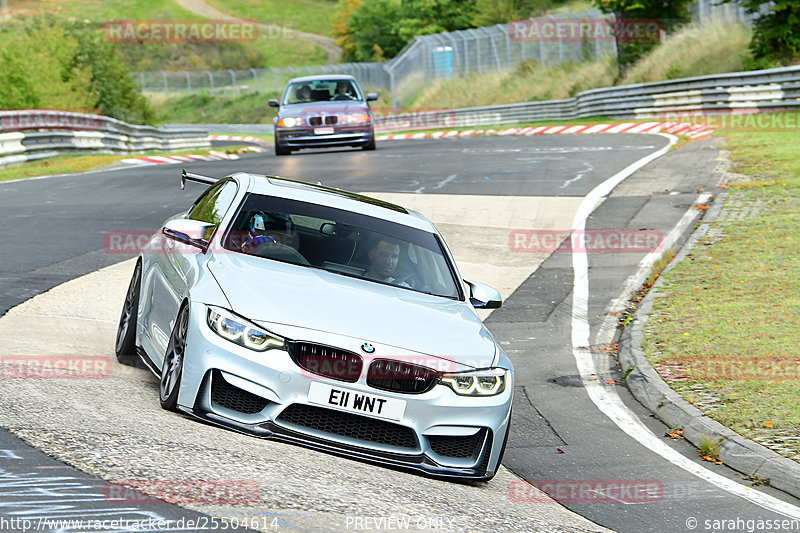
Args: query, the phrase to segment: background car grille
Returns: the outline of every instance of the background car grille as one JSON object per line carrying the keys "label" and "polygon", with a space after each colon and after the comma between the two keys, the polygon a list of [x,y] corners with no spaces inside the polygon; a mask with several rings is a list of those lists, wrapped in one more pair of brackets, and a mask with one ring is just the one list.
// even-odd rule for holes
{"label": "background car grille", "polygon": [[483,444],[487,430],[485,428],[470,436],[427,436],[429,443],[433,452],[442,457],[459,458],[467,458],[471,457],[478,452]]}
{"label": "background car grille", "polygon": [[232,385],[225,381],[220,372],[216,371],[212,374],[211,399],[211,403],[222,407],[245,414],[255,414],[260,412],[269,404],[268,400]]}
{"label": "background car grille", "polygon": [[[330,125],[337,124],[339,118],[335,115],[329,115],[324,117],[324,124]],[[309,124],[312,126],[318,126],[322,125],[323,121],[323,117],[309,117]]]}
{"label": "background car grille", "polygon": [[439,378],[439,373],[431,369],[418,365],[411,364],[406,362],[386,359],[376,359],[370,365],[367,376],[367,384],[377,389],[410,394],[420,394],[428,391],[435,386]]}
{"label": "background car grille", "polygon": [[357,354],[322,345],[298,342],[287,343],[290,356],[295,363],[303,369],[311,373],[329,378],[352,383],[358,380],[362,372],[363,364],[361,357]]}
{"label": "background car grille", "polygon": [[418,447],[414,431],[410,428],[389,422],[353,414],[302,404],[292,404],[281,412],[276,420],[328,433],[358,440],[402,448],[414,449]]}

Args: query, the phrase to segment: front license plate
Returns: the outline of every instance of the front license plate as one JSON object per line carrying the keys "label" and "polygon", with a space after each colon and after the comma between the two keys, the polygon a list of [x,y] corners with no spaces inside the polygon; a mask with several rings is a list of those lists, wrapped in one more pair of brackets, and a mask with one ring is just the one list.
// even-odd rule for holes
{"label": "front license plate", "polygon": [[321,128],[314,128],[314,133],[317,135],[324,135],[333,134],[334,132],[334,128],[332,127],[323,127]]}
{"label": "front license plate", "polygon": [[389,398],[340,387],[336,387],[318,382],[312,382],[309,389],[308,400],[312,403],[323,406],[361,414],[365,414],[380,418],[399,421],[403,416],[406,405],[406,400]]}

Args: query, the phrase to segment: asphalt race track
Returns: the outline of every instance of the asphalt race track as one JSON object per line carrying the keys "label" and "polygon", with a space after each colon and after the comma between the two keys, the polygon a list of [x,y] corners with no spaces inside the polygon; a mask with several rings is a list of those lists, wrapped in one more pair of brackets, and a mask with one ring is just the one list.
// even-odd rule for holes
{"label": "asphalt race track", "polygon": [[[484,487],[440,482],[278,443],[244,437],[160,411],[153,378],[146,371],[115,366],[113,377],[101,383],[54,383],[41,380],[0,380],[0,424],[39,449],[96,477],[67,468],[0,429],[0,519],[42,514],[29,499],[38,492],[13,492],[3,480],[57,478],[42,483],[68,483],[94,498],[51,490],[47,504],[71,499],[84,516],[204,517],[202,513],[240,515],[242,511],[146,503],[114,510],[103,496],[103,479],[198,479],[228,464],[228,479],[257,479],[264,505],[279,521],[280,529],[333,530],[359,529],[351,517],[380,518],[407,509],[410,516],[428,518],[427,529],[485,531],[577,531],[611,529],[621,531],[710,531],[705,521],[800,518],[800,502],[768,487],[753,487],[728,467],[702,462],[691,445],[662,437],[668,428],[650,416],[629,394],[614,361],[600,345],[609,335],[607,315],[647,252],[588,253],[588,298],[585,312],[575,313],[577,254],[533,245],[531,229],[550,235],[569,231],[594,188],[670,143],[664,135],[617,134],[474,138],[380,143],[376,152],[353,150],[303,152],[284,158],[262,153],[237,160],[188,163],[187,170],[219,177],[236,170],[285,176],[371,194],[415,208],[427,215],[444,234],[465,277],[497,286],[507,301],[484,319],[514,362],[516,370],[514,418],[504,465],[520,478],[567,491],[582,481],[597,486],[656,487],[655,496],[625,491],[606,497],[590,494],[552,493],[563,505],[597,526],[543,500],[507,471]],[[0,319],[0,356],[32,353],[43,344],[65,343],[62,353],[84,353],[111,340],[131,268],[125,250],[106,250],[108,231],[155,232],[166,217],[185,209],[202,190],[197,184],[178,189],[180,165],[158,165],[0,184],[0,230],[4,239],[0,264],[0,315],[38,295],[42,295]],[[680,222],[690,227],[700,214],[692,206],[715,190],[720,178],[715,149],[709,139],[672,150],[629,176],[586,218],[586,229],[601,236],[638,229],[666,235]],[[576,322],[586,323],[594,349],[576,349],[574,333]],[[256,529],[272,531],[269,521]]]}

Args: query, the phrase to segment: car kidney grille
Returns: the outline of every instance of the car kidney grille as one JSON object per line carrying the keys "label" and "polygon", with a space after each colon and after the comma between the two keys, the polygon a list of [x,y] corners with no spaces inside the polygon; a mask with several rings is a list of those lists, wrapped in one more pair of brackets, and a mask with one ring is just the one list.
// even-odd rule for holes
{"label": "car kidney grille", "polygon": [[260,412],[269,404],[268,400],[232,385],[225,381],[220,372],[214,372],[212,376],[211,395],[211,403],[219,406],[245,414],[255,414]]}
{"label": "car kidney grille", "polygon": [[331,125],[336,124],[337,124],[338,120],[336,119],[339,118],[335,115],[325,116],[325,124]]}
{"label": "car kidney grille", "polygon": [[420,394],[432,390],[439,378],[439,372],[425,367],[405,362],[386,359],[376,359],[370,365],[367,376],[367,384],[377,389],[388,391],[412,394]]}
{"label": "car kidney grille", "polygon": [[411,428],[384,421],[358,415],[302,404],[292,404],[281,412],[276,420],[331,434],[368,442],[408,449],[417,449],[417,443],[414,432]]}
{"label": "car kidney grille", "polygon": [[470,436],[427,436],[429,443],[433,452],[442,457],[457,458],[467,458],[471,457],[478,452],[483,444],[487,430],[485,428]]}
{"label": "car kidney grille", "polygon": [[363,364],[361,357],[357,354],[327,346],[309,343],[297,342],[289,342],[288,349],[290,356],[295,363],[303,369],[313,374],[333,379],[352,383],[358,380],[362,372]]}

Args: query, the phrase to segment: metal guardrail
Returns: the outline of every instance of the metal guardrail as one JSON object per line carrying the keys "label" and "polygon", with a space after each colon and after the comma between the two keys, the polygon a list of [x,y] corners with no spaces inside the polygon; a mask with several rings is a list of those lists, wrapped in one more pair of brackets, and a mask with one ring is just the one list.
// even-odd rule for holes
{"label": "metal guardrail", "polygon": [[24,111],[0,111],[0,135],[0,167],[32,160],[77,152],[130,153],[156,150],[170,151],[210,147],[208,132],[198,127],[170,129],[133,125],[105,116],[45,110],[28,110]]}
{"label": "metal guardrail", "polygon": [[393,124],[412,125],[401,129],[430,129],[435,128],[484,126],[552,120],[567,120],[598,116],[605,116],[618,119],[685,118],[693,114],[731,113],[735,111],[796,108],[800,105],[800,66],[732,73],[605,88],[585,91],[572,98],[566,99],[391,115],[376,119],[376,128],[386,131],[394,129]]}

